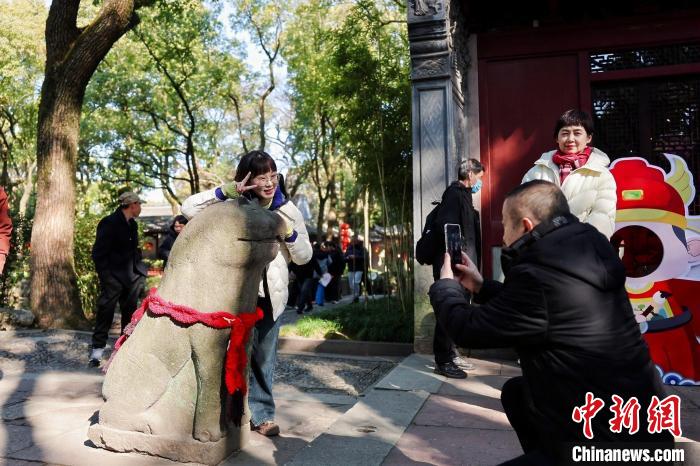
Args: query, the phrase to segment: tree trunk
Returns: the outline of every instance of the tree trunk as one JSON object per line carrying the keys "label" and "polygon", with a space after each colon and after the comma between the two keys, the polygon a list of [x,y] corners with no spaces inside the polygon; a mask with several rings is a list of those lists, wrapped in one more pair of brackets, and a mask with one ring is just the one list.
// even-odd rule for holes
{"label": "tree trunk", "polygon": [[171,195],[167,189],[163,188],[161,191],[163,195],[167,201],[170,205],[174,216],[178,215],[180,211],[180,203]]}
{"label": "tree trunk", "polygon": [[37,158],[38,162],[37,195],[37,204],[31,240],[31,260],[32,282],[31,304],[41,327],[72,327],[84,323],[77,285],[73,254],[74,248],[75,188],[75,176],[81,101],[56,89],[46,89],[54,84],[47,78],[48,85],[43,89],[39,124]]}
{"label": "tree trunk", "polygon": [[46,24],[46,45],[47,55],[39,109],[37,141],[37,204],[31,240],[31,306],[41,327],[85,327],[87,322],[82,312],[74,261],[75,179],[81,110],[85,89],[96,68],[113,45],[125,32],[136,24],[135,0],[106,0],[97,16],[83,29],[78,29],[76,24],[80,0],[54,0],[51,6]]}
{"label": "tree trunk", "polygon": [[19,203],[19,207],[18,212],[21,217],[26,217],[26,213],[33,189],[34,185],[34,172],[37,166],[36,160],[24,163],[26,169],[25,178],[22,184],[23,188],[23,192]]}
{"label": "tree trunk", "polygon": [[317,241],[322,241],[326,239],[323,236],[323,223],[325,215],[325,208],[327,197],[320,196],[320,189],[319,192],[319,209],[317,217]]}
{"label": "tree trunk", "polygon": [[[16,237],[21,239],[24,238],[24,229],[26,226],[26,214],[29,202],[34,186],[34,172],[37,165],[36,160],[32,160],[31,162],[24,162],[23,164],[25,168],[25,176],[22,182],[22,195],[19,202],[18,215],[22,220],[15,225],[16,231]],[[24,244],[23,242],[17,252],[18,257],[24,257]]]}
{"label": "tree trunk", "polygon": [[[370,240],[369,235],[370,228],[369,213],[369,205],[370,201],[369,192],[369,188],[366,188],[364,193],[363,210],[364,234],[364,246],[367,248],[368,252],[367,264],[366,268],[368,271],[371,267],[372,261],[372,249]],[[365,285],[365,292],[367,288]],[[367,278],[365,275],[365,281]]]}

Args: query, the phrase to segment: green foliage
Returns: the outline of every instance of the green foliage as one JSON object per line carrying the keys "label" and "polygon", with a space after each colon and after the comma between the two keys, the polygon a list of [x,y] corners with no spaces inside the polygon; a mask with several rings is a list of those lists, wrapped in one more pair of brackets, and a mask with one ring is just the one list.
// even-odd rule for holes
{"label": "green foliage", "polygon": [[[86,91],[78,155],[78,192],[75,243],[75,262],[83,307],[88,316],[93,310],[99,287],[90,256],[97,220],[116,207],[114,201],[121,187],[163,189],[174,203],[192,193],[218,184],[229,177],[245,139],[254,148],[264,112],[268,111],[268,140],[272,140],[270,128],[276,125],[279,135],[289,131],[289,140],[281,141],[290,160],[290,182],[312,189],[311,204],[324,205],[316,222],[321,225],[325,212],[333,211],[359,231],[363,222],[360,208],[365,191],[369,192],[370,224],[405,225],[386,244],[387,284],[401,298],[392,302],[390,314],[410,326],[412,299],[410,290],[411,218],[411,157],[409,57],[404,5],[393,0],[297,0],[286,5],[270,0],[235,0],[229,10],[221,2],[156,0],[153,8],[139,9],[140,25],[119,40],[100,65]],[[47,12],[47,3],[40,0],[0,0],[0,133],[0,155],[8,173],[2,181],[17,201],[21,192],[31,193],[35,160],[37,108],[45,54],[43,36]],[[28,193],[20,207],[14,206],[13,217],[18,226],[20,210],[28,218],[21,234],[0,289],[3,300],[27,273],[28,256],[20,247],[29,236],[32,215]],[[279,61],[266,65],[277,49],[287,64],[290,108],[280,108],[274,99],[263,100]],[[220,21],[222,11],[231,13],[233,32],[248,34],[252,48],[263,50],[261,63],[243,63],[246,48],[229,36]],[[81,2],[79,26],[87,26],[101,3]]]}
{"label": "green foliage", "polygon": [[158,288],[161,282],[162,278],[162,276],[156,275],[154,276],[150,276],[146,278],[145,284],[144,291],[147,292],[152,288]]}
{"label": "green foliage", "polygon": [[79,170],[85,182],[103,181],[116,186],[128,184],[165,190],[172,199],[180,202],[186,196],[222,182],[232,165],[231,154],[239,151],[235,141],[231,141],[227,130],[231,123],[230,104],[225,96],[230,88],[236,86],[243,67],[235,45],[223,40],[222,27],[212,12],[199,1],[174,2],[162,0],[156,8],[140,11],[141,21],[137,28],[118,42],[97,70],[86,91],[85,108],[81,131],[82,137],[79,159]]}
{"label": "green foliage", "polygon": [[26,183],[27,175],[33,173],[36,148],[38,93],[43,77],[43,70],[45,51],[43,36],[47,13],[45,2],[36,0],[0,0],[0,89],[0,161],[3,167],[0,181],[9,195],[14,185]]}
{"label": "green foliage", "polygon": [[317,312],[312,315],[302,317],[296,323],[282,327],[282,336],[289,336],[293,335],[314,338],[322,338],[317,335],[331,336],[331,338],[346,337],[353,340],[364,341],[398,342],[409,343],[413,342],[413,315],[402,312],[399,300],[395,298],[383,298],[362,303],[356,303],[337,307],[333,309]]}
{"label": "green foliage", "polygon": [[[329,0],[308,0],[299,4],[288,28],[287,46],[284,52],[288,67],[293,120],[289,131],[298,165],[294,173],[300,178],[305,175],[315,189],[320,211],[326,199],[331,203],[330,207],[358,231],[364,221],[358,207],[367,189],[369,193],[369,225],[382,225],[388,234],[384,246],[389,287],[398,296],[402,314],[412,316],[412,261],[408,260],[413,252],[411,224],[412,207],[411,184],[411,98],[408,42],[405,24],[405,7],[389,0],[358,0],[349,4]],[[318,223],[320,229],[324,212],[320,212]]]}
{"label": "green foliage", "polygon": [[83,311],[87,318],[92,318],[96,309],[96,304],[99,293],[99,281],[94,266],[91,255],[93,245],[95,240],[95,236],[97,225],[102,216],[95,214],[86,213],[80,214],[76,215],[74,258],[79,290]]}
{"label": "green foliage", "polygon": [[331,91],[334,98],[340,105],[338,126],[343,145],[354,162],[359,184],[369,186],[374,195],[382,198],[385,225],[410,223],[411,161],[410,100],[411,94],[408,43],[405,25],[387,22],[386,18],[397,16],[403,17],[403,8],[399,9],[392,3],[359,0],[351,10],[343,24],[333,35],[333,47],[332,64],[342,78],[333,80]]}
{"label": "green foliage", "polygon": [[[154,275],[146,277],[145,288],[145,292],[147,292],[152,288],[156,288],[159,286],[162,279],[162,275]],[[149,269],[158,269],[162,270],[164,266],[164,259],[143,259],[144,263],[146,264]]]}
{"label": "green foliage", "polygon": [[337,322],[324,317],[311,315],[300,318],[294,325],[287,325],[282,327],[280,332],[281,336],[298,336],[306,338],[323,339],[342,337],[341,330],[341,325]]}

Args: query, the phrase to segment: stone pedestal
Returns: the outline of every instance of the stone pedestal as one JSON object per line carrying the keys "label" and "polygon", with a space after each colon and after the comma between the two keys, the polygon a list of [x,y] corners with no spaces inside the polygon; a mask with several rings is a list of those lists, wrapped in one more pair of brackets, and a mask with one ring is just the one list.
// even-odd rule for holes
{"label": "stone pedestal", "polygon": [[242,449],[247,444],[250,431],[247,427],[249,420],[249,416],[245,416],[244,429],[237,429],[216,442],[202,442],[190,437],[190,438],[159,436],[137,432],[132,432],[114,429],[97,424],[90,427],[88,435],[91,441],[98,446],[116,452],[126,452],[145,453],[183,463],[192,462],[215,465],[219,463],[235,451]]}

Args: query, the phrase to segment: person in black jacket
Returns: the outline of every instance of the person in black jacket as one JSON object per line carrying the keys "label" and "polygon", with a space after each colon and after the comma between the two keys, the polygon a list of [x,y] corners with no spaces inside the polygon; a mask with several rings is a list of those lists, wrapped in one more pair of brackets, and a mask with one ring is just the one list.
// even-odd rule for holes
{"label": "person in black jacket", "polygon": [[341,298],[341,278],[344,272],[346,264],[343,252],[338,242],[334,240],[326,243],[330,253],[331,263],[328,268],[328,272],[332,275],[332,279],[326,288],[326,298],[336,304]]}
{"label": "person in black jacket", "polygon": [[[313,258],[306,263],[301,265],[293,263],[290,266],[290,270],[294,272],[295,276],[300,288],[297,300],[297,314],[302,314],[305,312],[311,312],[313,308],[312,302],[317,284],[322,274],[318,261]],[[317,247],[314,247],[314,255],[316,255]]]}
{"label": "person in black jacket", "polygon": [[359,298],[361,290],[361,282],[367,268],[367,263],[368,253],[359,235],[355,234],[352,239],[351,243],[346,250],[344,257],[348,270],[348,280],[354,303],[359,302]]}
{"label": "person in black jacket", "polygon": [[92,338],[92,346],[89,358],[90,365],[99,366],[112,322],[117,302],[119,303],[121,314],[121,328],[123,332],[137,306],[137,302],[144,286],[147,268],[143,262],[139,246],[138,229],[135,220],[141,213],[141,199],[134,192],[123,192],[118,199],[120,208],[98,222],[95,241],[92,251],[92,257],[100,283],[100,293],[97,302],[96,322]]}
{"label": "person in black jacket", "polygon": [[177,215],[174,219],[162,243],[158,249],[158,258],[163,260],[164,262],[163,266],[167,265],[167,262],[172,248],[177,237],[188,222],[188,219],[183,215]]}
{"label": "person in black jacket", "polygon": [[[507,195],[503,208],[504,244],[502,258],[505,281],[501,283],[483,278],[469,258],[463,254],[464,265],[455,265],[458,279],[454,279],[449,257],[445,255],[440,280],[432,285],[429,293],[439,321],[457,344],[483,348],[514,346],[519,354],[523,375],[509,380],[503,386],[501,399],[506,415],[517,434],[525,454],[507,464],[551,464],[571,460],[574,446],[580,447],[586,442],[614,441],[661,442],[648,448],[673,446],[673,436],[668,432],[649,434],[646,411],[653,396],[664,398],[663,388],[634,318],[625,287],[625,269],[609,241],[592,226],[580,222],[571,214],[564,194],[553,183],[537,180],[521,185]],[[610,429],[612,395],[618,395],[626,402],[635,396],[641,405],[638,432],[632,436],[624,427],[619,434]],[[606,403],[592,420],[592,441],[583,435],[583,425],[572,420],[574,408],[585,405],[587,391]],[[469,304],[465,289],[474,293],[479,306]]]}
{"label": "person in black jacket", "polygon": [[[481,241],[479,215],[473,206],[472,195],[480,190],[484,169],[483,165],[476,159],[461,160],[458,169],[458,181],[453,182],[444,192],[435,223],[437,233],[435,237],[438,243],[435,249],[439,253],[433,260],[433,278],[438,281],[440,274],[440,270],[443,264],[443,254],[445,250],[444,225],[448,223],[459,224],[461,229],[463,241],[463,250],[475,264],[480,264],[481,248]],[[466,370],[472,369],[473,365],[460,357],[455,345],[441,325],[436,320],[433,342],[433,347],[435,362],[435,372],[450,378],[467,378]]]}

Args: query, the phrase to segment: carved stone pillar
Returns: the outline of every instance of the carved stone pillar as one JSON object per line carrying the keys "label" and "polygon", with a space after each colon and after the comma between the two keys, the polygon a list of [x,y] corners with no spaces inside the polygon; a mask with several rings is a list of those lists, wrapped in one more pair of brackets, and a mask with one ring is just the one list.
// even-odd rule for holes
{"label": "carved stone pillar", "polygon": [[[408,11],[408,28],[411,58],[413,157],[413,210],[414,244],[421,235],[424,219],[433,207],[431,203],[440,199],[443,192],[452,180],[456,180],[458,160],[465,157],[466,129],[463,82],[468,56],[466,44],[467,34],[464,28],[459,0],[409,0]],[[414,347],[417,352],[432,353],[432,339],[435,322],[427,295],[428,289],[433,282],[432,267],[419,265],[416,261],[414,269],[415,300],[414,311],[415,334]]]}

